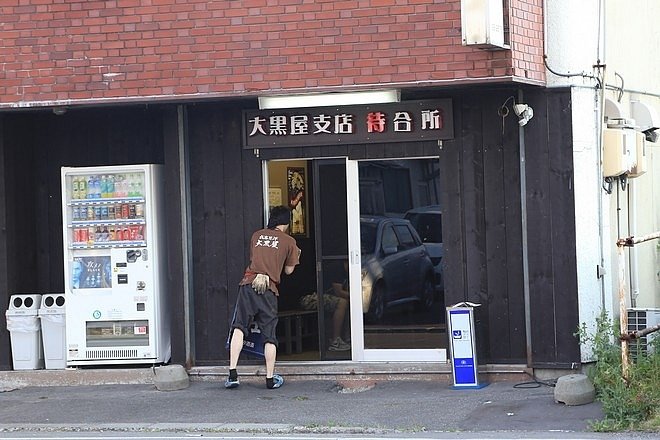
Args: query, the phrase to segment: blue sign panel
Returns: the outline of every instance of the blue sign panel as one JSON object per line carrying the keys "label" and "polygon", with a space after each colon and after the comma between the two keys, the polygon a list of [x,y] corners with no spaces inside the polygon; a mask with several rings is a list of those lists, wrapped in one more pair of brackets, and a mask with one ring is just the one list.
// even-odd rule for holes
{"label": "blue sign panel", "polygon": [[460,307],[454,306],[447,308],[449,329],[451,337],[450,342],[454,383],[454,388],[481,388],[478,382],[478,371],[476,355],[476,344],[474,337],[473,308],[469,307]]}

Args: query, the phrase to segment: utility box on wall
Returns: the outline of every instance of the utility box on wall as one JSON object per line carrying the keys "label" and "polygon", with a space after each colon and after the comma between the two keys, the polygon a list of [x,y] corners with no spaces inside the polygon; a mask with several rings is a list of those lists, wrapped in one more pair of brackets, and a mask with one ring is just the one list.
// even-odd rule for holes
{"label": "utility box on wall", "polygon": [[628,176],[632,178],[641,176],[642,174],[646,173],[647,169],[647,156],[646,141],[644,133],[638,131],[636,134],[636,164],[632,167]]}
{"label": "utility box on wall", "polygon": [[505,48],[504,37],[503,10],[502,0],[461,0],[461,16],[462,44],[468,46],[472,45],[484,48]]}
{"label": "utility box on wall", "polygon": [[634,129],[622,124],[612,124],[608,123],[608,128],[604,128],[603,139],[603,175],[606,177],[614,177],[629,173],[637,164],[637,133]]}

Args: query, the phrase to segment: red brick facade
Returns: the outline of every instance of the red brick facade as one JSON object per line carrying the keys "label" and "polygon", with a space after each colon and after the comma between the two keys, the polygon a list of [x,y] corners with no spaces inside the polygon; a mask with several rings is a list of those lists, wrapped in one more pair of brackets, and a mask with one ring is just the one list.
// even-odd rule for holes
{"label": "red brick facade", "polygon": [[541,85],[545,79],[542,56],[542,0],[509,0],[508,16],[511,50],[487,51],[461,45],[460,0],[241,0],[18,0],[0,2],[0,107],[53,105],[70,103],[235,96],[313,89],[318,91],[379,86],[403,87],[452,83],[476,80],[509,82],[517,80]]}

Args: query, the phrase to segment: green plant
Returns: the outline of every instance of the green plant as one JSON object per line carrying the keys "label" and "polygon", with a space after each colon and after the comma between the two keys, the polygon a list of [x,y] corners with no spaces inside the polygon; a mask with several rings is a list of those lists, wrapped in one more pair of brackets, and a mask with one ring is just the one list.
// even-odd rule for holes
{"label": "green plant", "polygon": [[619,338],[619,323],[609,319],[605,312],[597,319],[595,334],[589,335],[584,323],[578,332],[581,342],[591,343],[596,361],[588,370],[588,374],[592,381],[596,390],[598,400],[601,402],[605,419],[592,425],[594,429],[600,431],[614,431],[634,429],[648,429],[647,426],[654,426],[653,420],[658,416],[657,411],[660,406],[660,338],[656,337],[649,353],[633,360],[630,366],[628,380],[624,378],[622,372],[621,345]]}

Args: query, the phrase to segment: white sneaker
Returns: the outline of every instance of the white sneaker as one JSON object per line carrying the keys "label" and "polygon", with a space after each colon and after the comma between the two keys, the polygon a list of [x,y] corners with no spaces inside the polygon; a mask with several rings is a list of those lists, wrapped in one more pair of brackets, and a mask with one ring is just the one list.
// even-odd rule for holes
{"label": "white sneaker", "polygon": [[328,348],[329,351],[346,351],[351,349],[351,345],[342,340],[341,337],[338,337],[332,340],[331,340],[330,344]]}

